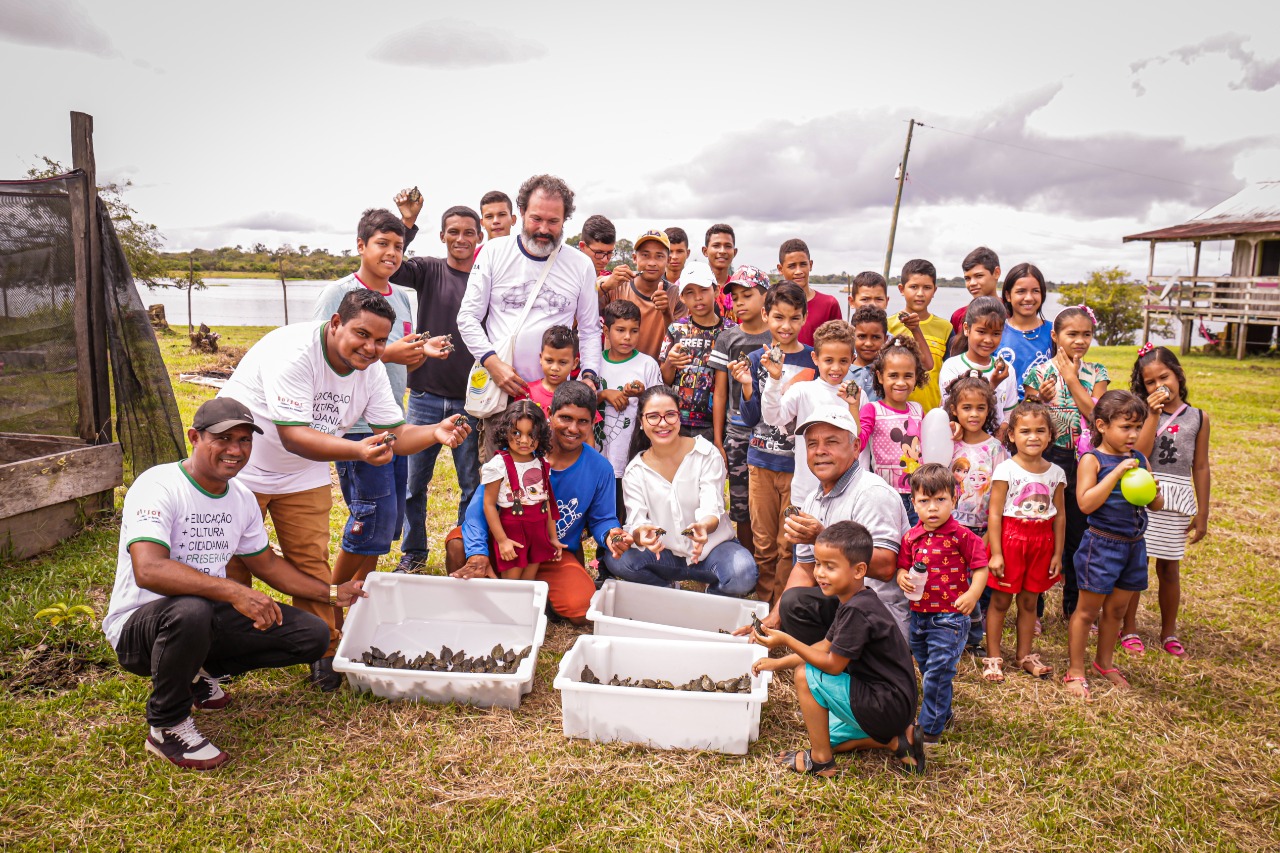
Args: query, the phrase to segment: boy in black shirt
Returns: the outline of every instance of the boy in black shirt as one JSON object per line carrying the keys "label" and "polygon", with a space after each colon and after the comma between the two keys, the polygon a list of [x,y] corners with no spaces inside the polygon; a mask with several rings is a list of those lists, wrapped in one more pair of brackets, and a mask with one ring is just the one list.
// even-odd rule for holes
{"label": "boy in black shirt", "polygon": [[752,666],[755,673],[793,668],[797,695],[809,736],[810,749],[780,753],[777,762],[796,772],[828,777],[836,775],[834,753],[865,749],[894,750],[903,772],[924,773],[925,765],[923,731],[913,724],[917,698],[915,674],[910,652],[896,622],[874,592],[862,584],[874,546],[868,529],[853,521],[842,521],[825,528],[814,541],[815,580],[824,594],[838,597],[841,603],[826,639],[809,647],[778,629],[751,634],[751,641],[772,649],[787,645],[794,653],[782,658],[762,658]]}

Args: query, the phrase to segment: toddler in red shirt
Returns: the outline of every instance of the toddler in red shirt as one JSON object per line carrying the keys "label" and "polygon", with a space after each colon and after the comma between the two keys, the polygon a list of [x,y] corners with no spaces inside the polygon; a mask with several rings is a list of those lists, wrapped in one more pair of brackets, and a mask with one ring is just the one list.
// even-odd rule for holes
{"label": "toddler in red shirt", "polygon": [[968,637],[971,614],[987,582],[988,551],[980,538],[952,518],[956,502],[956,481],[948,467],[931,462],[916,469],[909,477],[913,503],[920,520],[904,537],[898,556],[897,582],[911,602],[909,642],[922,676],[922,698],[918,720],[926,743],[936,743],[952,719],[952,683]]}

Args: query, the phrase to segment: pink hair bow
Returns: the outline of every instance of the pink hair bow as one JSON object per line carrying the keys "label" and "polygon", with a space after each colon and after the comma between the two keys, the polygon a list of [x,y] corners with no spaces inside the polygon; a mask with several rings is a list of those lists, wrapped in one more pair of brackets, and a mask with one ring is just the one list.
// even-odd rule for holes
{"label": "pink hair bow", "polygon": [[1095,327],[1098,325],[1097,317],[1094,311],[1086,304],[1082,303],[1077,307],[1089,316]]}
{"label": "pink hair bow", "polygon": [[1140,347],[1137,354],[1138,358],[1140,358],[1154,351],[1155,347],[1151,342],[1147,342]]}

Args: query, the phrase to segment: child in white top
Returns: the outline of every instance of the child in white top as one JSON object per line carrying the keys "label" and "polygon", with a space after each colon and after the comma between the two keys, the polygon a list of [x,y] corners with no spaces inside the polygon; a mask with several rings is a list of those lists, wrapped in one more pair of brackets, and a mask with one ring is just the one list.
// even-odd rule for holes
{"label": "child in white top", "polygon": [[1019,401],[1017,383],[1003,359],[993,356],[999,346],[1007,318],[1007,313],[1002,301],[992,296],[980,296],[972,301],[966,311],[963,326],[963,334],[953,346],[952,352],[958,353],[945,361],[941,369],[939,379],[942,392],[942,406],[947,407],[948,388],[960,375],[977,374],[990,383],[995,393],[995,413],[998,427],[994,434],[997,439],[1004,440],[1007,415]]}
{"label": "child in white top", "polygon": [[481,468],[481,481],[484,486],[484,509],[491,536],[496,568],[502,577],[517,580],[534,580],[541,562],[558,559],[565,546],[556,535],[557,505],[551,490],[548,465],[544,456],[550,449],[550,431],[548,422],[540,407],[529,399],[512,402],[494,429],[495,455]]}

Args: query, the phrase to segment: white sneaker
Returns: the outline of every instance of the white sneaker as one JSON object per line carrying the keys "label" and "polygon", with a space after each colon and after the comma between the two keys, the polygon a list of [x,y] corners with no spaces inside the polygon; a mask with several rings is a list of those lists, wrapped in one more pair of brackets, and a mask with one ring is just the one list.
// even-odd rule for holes
{"label": "white sneaker", "polygon": [[231,698],[221,685],[221,679],[210,675],[202,668],[192,685],[193,705],[196,709],[210,711],[219,710],[230,704]]}
{"label": "white sneaker", "polygon": [[176,766],[188,769],[206,770],[216,768],[229,760],[229,755],[216,747],[198,731],[192,718],[188,717],[176,726],[161,728],[152,727],[144,745],[148,751],[169,761]]}

